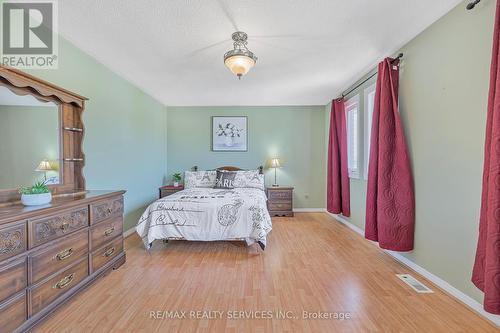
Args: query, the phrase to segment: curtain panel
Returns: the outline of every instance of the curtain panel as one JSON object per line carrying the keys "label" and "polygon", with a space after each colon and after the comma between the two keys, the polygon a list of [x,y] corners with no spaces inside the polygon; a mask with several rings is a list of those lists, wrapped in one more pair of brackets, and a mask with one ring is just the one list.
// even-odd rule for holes
{"label": "curtain panel", "polygon": [[401,123],[398,108],[399,60],[387,58],[378,65],[378,73],[372,122],[367,192],[365,231],[365,237],[370,240],[379,242],[381,248],[396,251],[409,251],[413,249],[414,239],[414,208],[415,204],[413,180],[404,132]]}
{"label": "curtain panel", "polygon": [[500,314],[500,78],[500,69],[499,65],[500,55],[499,47],[500,37],[500,1],[497,1],[493,46],[490,74],[490,83],[487,116],[483,173],[481,206],[479,222],[479,235],[472,277],[472,281],[478,288],[484,292],[484,310],[494,314]]}
{"label": "curtain panel", "polygon": [[328,154],[327,192],[327,208],[328,212],[336,214],[341,214],[347,217],[350,216],[350,198],[347,153],[347,132],[344,99],[333,100],[331,108],[329,137]]}

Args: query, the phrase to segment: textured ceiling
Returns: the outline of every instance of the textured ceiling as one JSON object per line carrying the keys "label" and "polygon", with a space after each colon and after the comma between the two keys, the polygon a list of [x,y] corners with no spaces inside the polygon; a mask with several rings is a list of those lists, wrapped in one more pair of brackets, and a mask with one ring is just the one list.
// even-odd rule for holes
{"label": "textured ceiling", "polygon": [[[382,58],[391,54],[460,2],[460,0],[222,0],[65,0],[59,2],[60,31],[61,35],[92,56],[166,105],[324,105]],[[259,58],[256,66],[239,82],[223,64],[223,53],[233,47],[229,37],[236,29],[249,33],[249,47]]]}

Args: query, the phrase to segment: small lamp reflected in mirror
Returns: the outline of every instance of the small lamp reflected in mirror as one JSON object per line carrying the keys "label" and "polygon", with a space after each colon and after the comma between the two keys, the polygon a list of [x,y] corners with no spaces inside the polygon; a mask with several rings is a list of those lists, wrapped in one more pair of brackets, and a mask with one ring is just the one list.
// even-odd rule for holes
{"label": "small lamp reflected in mirror", "polygon": [[277,168],[278,168],[282,167],[282,163],[280,159],[281,158],[274,158],[270,160],[269,159],[268,165],[269,163],[270,168],[274,168],[275,177],[274,184],[271,186],[276,187],[278,187],[279,186],[277,182],[277,173],[276,175]]}
{"label": "small lamp reflected in mirror", "polygon": [[44,159],[44,160],[41,161],[35,171],[44,173],[44,181],[47,181],[47,172],[51,171],[55,171],[57,170],[53,167],[52,166],[50,162]]}

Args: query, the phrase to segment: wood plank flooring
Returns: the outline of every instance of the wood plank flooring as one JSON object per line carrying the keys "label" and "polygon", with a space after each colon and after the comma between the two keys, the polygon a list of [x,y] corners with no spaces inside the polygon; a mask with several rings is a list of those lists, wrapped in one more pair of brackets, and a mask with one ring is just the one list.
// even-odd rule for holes
{"label": "wood plank flooring", "polygon": [[[177,241],[166,244],[156,242],[151,253],[146,253],[137,235],[130,236],[126,241],[127,261],[124,266],[100,280],[75,298],[36,328],[36,332],[450,332],[499,332],[493,325],[439,289],[431,283],[402,265],[354,232],[324,213],[299,213],[293,218],[275,218],[266,251],[262,252],[257,245],[246,247],[223,242],[210,243]],[[417,294],[394,275],[397,273],[411,273],[436,292],[432,294]],[[302,318],[304,311],[312,314],[320,311],[331,319]],[[187,318],[166,318],[169,313],[150,315],[156,311],[172,311],[169,315],[182,317],[182,310]],[[349,319],[335,319],[335,313],[351,315]],[[190,318],[189,317],[210,315],[216,319]],[[214,311],[210,313],[190,313],[190,311]],[[258,317],[251,319],[236,318],[246,316]],[[280,315],[293,318],[284,319],[276,318]]]}

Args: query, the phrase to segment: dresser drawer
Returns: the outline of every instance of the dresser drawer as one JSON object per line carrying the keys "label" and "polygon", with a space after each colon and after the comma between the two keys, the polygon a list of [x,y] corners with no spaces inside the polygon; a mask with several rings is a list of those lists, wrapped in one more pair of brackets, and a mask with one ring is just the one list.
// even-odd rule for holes
{"label": "dresser drawer", "polygon": [[97,249],[110,241],[119,235],[122,235],[123,231],[123,216],[118,216],[107,220],[92,227],[91,231],[92,249]]}
{"label": "dresser drawer", "polygon": [[180,187],[161,187],[160,190],[160,196],[159,194],[160,199],[168,196],[178,192],[184,190],[184,187],[182,186],[178,186]]}
{"label": "dresser drawer", "polygon": [[92,257],[93,272],[94,272],[103,266],[114,258],[123,251],[123,237],[119,237],[109,244],[93,252]]}
{"label": "dresser drawer", "polygon": [[0,302],[4,301],[9,297],[25,289],[27,285],[27,258],[23,256],[23,258],[6,262],[0,265]]}
{"label": "dresser drawer", "polygon": [[292,191],[288,190],[278,190],[274,189],[268,191],[268,199],[272,201],[273,200],[291,200],[292,198]]}
{"label": "dresser drawer", "polygon": [[25,322],[27,318],[26,292],[24,291],[4,302],[0,304],[0,324],[1,332],[12,332],[18,327]]}
{"label": "dresser drawer", "polygon": [[4,227],[0,228],[0,261],[4,260],[11,257],[21,253],[25,251],[27,247],[26,226],[26,222],[24,221],[22,222],[18,222],[8,225]]}
{"label": "dresser drawer", "polygon": [[31,273],[31,283],[34,283],[56,272],[88,255],[88,230],[78,231],[75,235],[69,236],[66,238],[47,248],[41,249],[33,254],[30,259]]}
{"label": "dresser drawer", "polygon": [[88,258],[86,258],[75,265],[74,265],[63,272],[58,274],[46,281],[36,286],[32,287],[30,294],[31,299],[30,306],[30,314],[31,316],[37,313],[59,297],[63,295],[77,285],[88,276]]}
{"label": "dresser drawer", "polygon": [[86,206],[75,209],[60,213],[61,214],[36,220],[31,220],[28,222],[29,236],[29,247],[31,248],[45,243],[49,241],[65,235],[82,228],[88,226],[88,209]]}
{"label": "dresser drawer", "polygon": [[90,205],[91,217],[91,224],[94,224],[113,216],[122,215],[123,213],[123,197],[121,196],[110,199],[106,201],[102,201],[98,203]]}
{"label": "dresser drawer", "polygon": [[272,211],[288,211],[292,210],[292,206],[291,202],[269,202],[268,207],[269,210]]}

